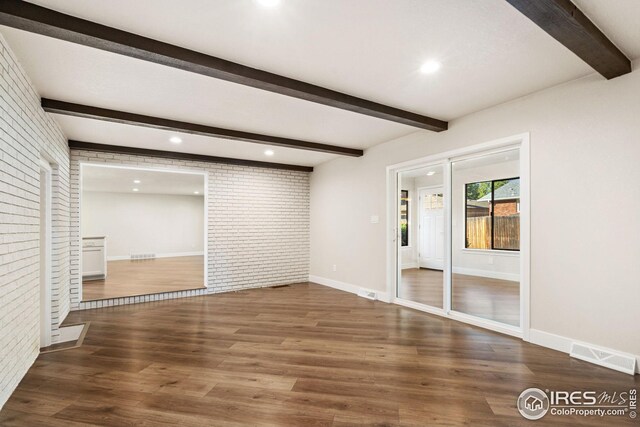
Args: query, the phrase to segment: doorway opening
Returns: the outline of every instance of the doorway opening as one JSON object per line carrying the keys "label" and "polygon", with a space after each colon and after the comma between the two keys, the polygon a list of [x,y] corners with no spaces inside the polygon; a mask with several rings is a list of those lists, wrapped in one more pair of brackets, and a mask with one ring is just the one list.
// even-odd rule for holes
{"label": "doorway opening", "polygon": [[82,277],[81,301],[90,301],[201,289],[206,287],[207,251],[207,172],[155,169],[115,165],[82,163],[81,167],[80,224],[82,239],[81,255]]}

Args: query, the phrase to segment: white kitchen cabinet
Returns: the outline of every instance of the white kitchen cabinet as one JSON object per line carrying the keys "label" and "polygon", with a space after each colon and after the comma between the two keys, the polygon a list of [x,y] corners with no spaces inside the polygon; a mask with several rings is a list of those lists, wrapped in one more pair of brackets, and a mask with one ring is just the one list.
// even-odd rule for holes
{"label": "white kitchen cabinet", "polygon": [[95,237],[84,237],[82,240],[82,274],[83,280],[97,280],[106,279],[107,273],[106,242],[106,236],[97,236]]}

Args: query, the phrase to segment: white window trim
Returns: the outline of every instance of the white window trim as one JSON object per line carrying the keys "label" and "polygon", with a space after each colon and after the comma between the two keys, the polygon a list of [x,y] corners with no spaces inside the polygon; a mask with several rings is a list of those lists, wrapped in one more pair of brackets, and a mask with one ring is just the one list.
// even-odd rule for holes
{"label": "white window trim", "polygon": [[487,255],[503,256],[512,257],[516,257],[520,256],[520,251],[513,250],[511,251],[507,250],[495,249],[482,249],[466,248],[462,248],[461,251],[472,254],[474,253],[478,254]]}

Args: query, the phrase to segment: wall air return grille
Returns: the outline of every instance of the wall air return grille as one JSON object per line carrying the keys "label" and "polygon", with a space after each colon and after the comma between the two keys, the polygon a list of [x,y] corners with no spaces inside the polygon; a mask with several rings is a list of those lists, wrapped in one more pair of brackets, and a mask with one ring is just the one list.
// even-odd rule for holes
{"label": "wall air return grille", "polygon": [[636,361],[635,357],[606,349],[597,348],[590,345],[575,342],[572,343],[570,355],[575,358],[589,362],[612,369],[632,375],[635,375]]}

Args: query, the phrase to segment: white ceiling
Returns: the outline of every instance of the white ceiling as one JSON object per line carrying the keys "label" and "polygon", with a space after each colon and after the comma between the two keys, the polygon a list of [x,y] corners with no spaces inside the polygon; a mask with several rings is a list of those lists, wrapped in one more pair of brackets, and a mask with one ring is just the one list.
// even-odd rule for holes
{"label": "white ceiling", "polygon": [[[204,174],[198,174],[164,171],[135,168],[107,167],[103,166],[83,165],[82,176],[82,191],[148,194],[185,195],[197,197],[203,197],[204,191]],[[199,191],[199,195],[194,195],[195,191]],[[133,181],[139,180],[140,184]],[[135,187],[138,191],[134,192]]]}
{"label": "white ceiling", "polygon": [[[502,152],[474,157],[452,162],[453,171],[470,170],[506,163],[513,163],[520,159],[520,150],[516,148]],[[516,168],[520,168],[516,162]]]}
{"label": "white ceiling", "polygon": [[[591,68],[503,0],[350,0],[283,0],[278,8],[265,9],[252,0],[190,0],[188,5],[170,0],[112,0],[108,2],[87,2],[83,0],[38,0],[33,3],[132,32],[400,108],[448,120],[594,72]],[[43,97],[204,124],[364,149],[413,132],[418,129],[316,104],[5,27],[0,29]],[[164,132],[56,116],[68,137],[92,142],[168,149]],[[613,28],[609,35],[630,57],[640,56],[640,39],[637,35],[640,12],[640,0],[610,0],[605,9],[595,0],[581,0],[587,14],[596,22],[602,17],[602,29]],[[337,156],[276,148],[276,159],[263,157],[264,146],[202,137],[185,137],[181,150],[203,154],[309,165],[316,165]],[[434,58],[442,62],[442,70],[430,76],[417,71],[423,61]],[[629,27],[618,26],[617,22],[627,22]]]}
{"label": "white ceiling", "polygon": [[[441,165],[419,168],[401,172],[401,176],[403,179],[408,178],[414,178],[424,176],[434,176],[443,174],[443,169]],[[431,175],[426,175],[431,172],[434,173]]]}
{"label": "white ceiling", "polygon": [[[179,133],[137,126],[116,123],[54,114],[55,118],[64,130],[67,137],[71,140],[86,142],[97,142],[105,144],[188,153],[192,153],[243,159],[309,166],[318,164],[336,157],[332,154],[287,148],[237,141],[233,141],[196,135]],[[179,136],[183,141],[179,146],[168,141],[173,136]],[[269,149],[273,150],[275,154],[269,157],[265,156],[264,152]]]}

